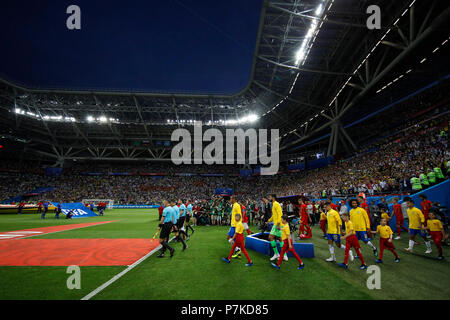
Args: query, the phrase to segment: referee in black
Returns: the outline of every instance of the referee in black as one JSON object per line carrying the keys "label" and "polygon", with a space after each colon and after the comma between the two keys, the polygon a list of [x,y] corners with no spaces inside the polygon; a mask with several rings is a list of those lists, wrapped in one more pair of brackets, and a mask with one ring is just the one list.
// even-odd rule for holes
{"label": "referee in black", "polygon": [[169,249],[171,258],[176,250],[169,246],[168,241],[173,225],[174,217],[175,214],[173,210],[170,206],[168,201],[164,199],[164,208],[161,221],[159,225],[160,235],[160,243],[162,247],[161,251],[157,258],[163,258],[167,249]]}

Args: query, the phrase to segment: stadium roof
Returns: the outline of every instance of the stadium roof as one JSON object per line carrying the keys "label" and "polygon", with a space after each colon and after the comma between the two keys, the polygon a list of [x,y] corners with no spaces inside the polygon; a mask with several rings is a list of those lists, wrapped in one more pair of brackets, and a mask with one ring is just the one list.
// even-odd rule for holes
{"label": "stadium roof", "polygon": [[[408,0],[389,1],[333,0],[282,1],[271,0],[263,2],[250,79],[245,88],[238,93],[227,95],[144,92],[132,90],[126,92],[98,91],[42,90],[28,88],[3,80],[0,86],[0,94],[2,113],[2,127],[13,135],[29,140],[28,150],[56,159],[87,159],[164,160],[170,158],[170,148],[160,142],[169,140],[174,128],[182,126],[192,130],[193,120],[200,120],[207,125],[222,128],[241,126],[245,127],[280,128],[281,149],[287,152],[333,130],[328,153],[335,153],[334,141],[338,141],[337,135],[345,133],[344,126],[349,122],[357,120],[361,115],[382,106],[391,100],[392,92],[407,92],[409,88],[434,81],[450,73],[447,41],[450,35],[447,23],[450,19],[448,2],[442,1]],[[382,12],[381,30],[368,30],[366,23],[368,5],[378,5]],[[354,145],[348,136],[349,144]]]}

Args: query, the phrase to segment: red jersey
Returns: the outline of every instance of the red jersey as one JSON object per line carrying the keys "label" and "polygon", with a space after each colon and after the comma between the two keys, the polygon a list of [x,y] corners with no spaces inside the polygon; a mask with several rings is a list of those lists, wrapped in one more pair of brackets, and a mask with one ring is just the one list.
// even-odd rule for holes
{"label": "red jersey", "polygon": [[424,215],[426,212],[428,215],[429,210],[432,206],[432,202],[429,200],[425,200],[421,202],[422,213],[423,211]]}
{"label": "red jersey", "polygon": [[368,204],[366,202],[362,202],[364,203],[361,203],[360,207],[364,209],[365,209],[368,214],[370,213]]}
{"label": "red jersey", "polygon": [[303,203],[301,206],[300,211],[301,215],[301,219],[305,221],[307,221],[309,216],[308,216],[307,212],[306,208],[307,210],[307,205]]}
{"label": "red jersey", "polygon": [[403,219],[403,215],[402,211],[401,206],[400,204],[396,204],[394,205],[393,206],[393,211],[397,219],[397,220],[402,219]]}
{"label": "red jersey", "polygon": [[164,208],[162,204],[158,209],[159,211],[159,216],[162,216]]}
{"label": "red jersey", "polygon": [[241,212],[243,217],[242,218],[242,222],[244,223],[248,223],[247,211],[245,206],[243,204],[241,207]]}

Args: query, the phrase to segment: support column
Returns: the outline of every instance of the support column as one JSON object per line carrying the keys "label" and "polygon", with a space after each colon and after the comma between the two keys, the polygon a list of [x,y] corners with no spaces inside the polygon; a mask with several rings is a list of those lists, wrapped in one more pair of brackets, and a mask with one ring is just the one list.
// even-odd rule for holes
{"label": "support column", "polygon": [[335,128],[333,125],[331,128],[332,129],[331,131],[328,147],[327,152],[327,156],[333,155],[332,154],[332,149],[334,136]]}
{"label": "support column", "polygon": [[333,154],[334,156],[337,152],[337,146],[339,134],[339,125],[337,122],[332,125],[334,128],[333,148],[332,156]]}

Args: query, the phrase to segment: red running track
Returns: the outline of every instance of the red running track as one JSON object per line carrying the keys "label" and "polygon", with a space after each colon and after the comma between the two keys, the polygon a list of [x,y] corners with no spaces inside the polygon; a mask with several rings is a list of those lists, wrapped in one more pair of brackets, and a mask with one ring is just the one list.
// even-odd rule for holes
{"label": "red running track", "polygon": [[0,266],[67,266],[71,265],[86,266],[126,266],[133,263],[152,250],[159,246],[159,241],[148,239],[19,239],[17,240],[6,240],[0,241]]}
{"label": "red running track", "polygon": [[16,231],[0,232],[0,240],[18,239],[23,238],[42,235],[64,231],[75,229],[88,227],[98,225],[114,222],[116,221],[106,221],[102,222],[85,223],[75,224],[70,224],[57,226],[53,226],[38,228],[19,230]]}

